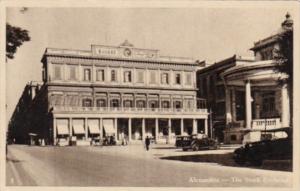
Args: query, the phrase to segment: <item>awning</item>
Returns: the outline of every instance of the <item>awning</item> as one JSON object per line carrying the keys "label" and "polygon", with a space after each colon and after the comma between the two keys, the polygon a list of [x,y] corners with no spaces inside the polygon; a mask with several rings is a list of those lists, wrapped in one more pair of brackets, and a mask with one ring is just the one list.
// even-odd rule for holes
{"label": "awning", "polygon": [[74,135],[75,134],[85,134],[85,131],[83,125],[75,124],[73,124]]}
{"label": "awning", "polygon": [[68,135],[69,133],[68,127],[67,124],[57,124],[57,134],[60,135]]}
{"label": "awning", "polygon": [[107,120],[103,120],[103,126],[106,134],[114,134],[115,132],[114,125],[113,124],[113,120],[111,119],[105,119]]}
{"label": "awning", "polygon": [[96,124],[91,124],[87,127],[89,127],[90,134],[100,134],[100,130],[98,125]]}

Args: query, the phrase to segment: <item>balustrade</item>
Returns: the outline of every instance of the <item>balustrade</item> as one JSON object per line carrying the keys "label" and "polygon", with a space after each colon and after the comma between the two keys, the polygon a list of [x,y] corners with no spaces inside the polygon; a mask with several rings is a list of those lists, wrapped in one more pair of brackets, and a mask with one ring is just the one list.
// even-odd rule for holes
{"label": "balustrade", "polygon": [[65,106],[55,106],[53,107],[54,111],[70,111],[68,112],[77,111],[85,111],[112,112],[135,112],[158,113],[156,112],[165,113],[186,113],[203,112],[203,113],[207,112],[207,109],[187,108],[147,108],[127,107],[93,107]]}

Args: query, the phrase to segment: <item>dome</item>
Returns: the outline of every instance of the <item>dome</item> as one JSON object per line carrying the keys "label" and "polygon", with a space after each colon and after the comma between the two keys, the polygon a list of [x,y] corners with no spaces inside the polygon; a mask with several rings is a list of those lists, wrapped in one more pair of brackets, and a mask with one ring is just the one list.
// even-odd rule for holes
{"label": "dome", "polygon": [[292,29],[293,25],[293,20],[291,19],[291,15],[287,12],[285,21],[283,22],[282,23],[282,28],[286,30],[287,29]]}

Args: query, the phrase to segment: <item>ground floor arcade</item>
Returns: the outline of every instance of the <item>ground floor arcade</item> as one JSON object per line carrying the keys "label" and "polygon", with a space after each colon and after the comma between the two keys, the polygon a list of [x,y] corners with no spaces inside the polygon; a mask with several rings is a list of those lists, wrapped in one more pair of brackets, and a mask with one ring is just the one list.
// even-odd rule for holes
{"label": "ground floor arcade", "polygon": [[53,134],[53,141],[54,145],[59,144],[62,140],[69,143],[69,140],[74,139],[77,141],[77,145],[88,145],[96,138],[102,138],[106,136],[114,136],[117,142],[121,143],[124,140],[130,143],[143,141],[147,136],[157,142],[170,143],[175,142],[176,136],[202,133],[207,134],[208,130],[207,119],[189,118],[117,118],[69,118],[59,117],[53,119],[53,128],[51,133]]}

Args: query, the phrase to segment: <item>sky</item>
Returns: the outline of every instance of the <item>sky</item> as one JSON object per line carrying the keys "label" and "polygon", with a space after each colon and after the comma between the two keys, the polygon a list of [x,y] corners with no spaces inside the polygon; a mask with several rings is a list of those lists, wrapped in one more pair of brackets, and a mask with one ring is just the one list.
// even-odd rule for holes
{"label": "sky", "polygon": [[42,81],[42,68],[41,59],[46,47],[85,50],[90,50],[90,44],[113,45],[118,46],[126,39],[138,48],[159,49],[161,55],[170,56],[189,57],[211,63],[225,59],[234,55],[252,56],[250,49],[254,42],[269,36],[279,30],[281,23],[285,18],[285,13],[290,12],[293,18],[294,10],[288,7],[274,8],[265,6],[260,8],[205,8],[201,7],[195,8],[76,8],[29,8],[24,12],[20,12],[21,8],[7,8],[6,19],[10,24],[28,30],[31,38],[31,42],[26,42],[18,49],[14,59],[8,61],[6,68],[7,94],[6,98],[7,104],[7,122],[11,116],[26,84],[30,81]]}

